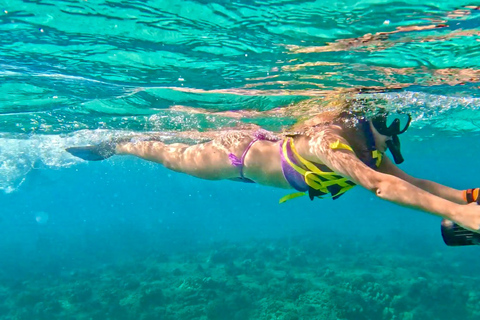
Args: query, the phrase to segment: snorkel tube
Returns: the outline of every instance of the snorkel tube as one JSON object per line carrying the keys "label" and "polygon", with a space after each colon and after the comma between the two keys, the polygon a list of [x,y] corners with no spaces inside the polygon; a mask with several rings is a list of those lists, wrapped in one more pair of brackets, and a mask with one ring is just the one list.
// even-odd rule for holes
{"label": "snorkel tube", "polygon": [[411,116],[408,114],[402,114],[408,117],[407,121],[401,127],[401,122],[399,118],[400,114],[396,115],[390,115],[395,117],[391,124],[387,126],[387,119],[389,116],[389,112],[381,112],[372,118],[372,123],[376,130],[381,134],[389,137],[386,143],[388,148],[392,155],[396,164],[401,164],[404,160],[400,148],[401,145],[399,140],[398,135],[404,133],[408,128],[410,124],[411,120]]}
{"label": "snorkel tube", "polygon": [[401,153],[400,146],[400,141],[397,135],[393,135],[390,140],[387,140],[386,143],[387,147],[391,153],[393,157],[396,164],[400,164],[404,162],[404,159]]}

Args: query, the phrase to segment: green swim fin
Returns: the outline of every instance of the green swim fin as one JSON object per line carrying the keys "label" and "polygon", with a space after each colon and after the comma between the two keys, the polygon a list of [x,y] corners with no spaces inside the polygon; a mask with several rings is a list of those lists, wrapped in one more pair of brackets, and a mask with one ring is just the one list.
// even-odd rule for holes
{"label": "green swim fin", "polygon": [[76,157],[89,161],[99,161],[107,159],[115,154],[116,144],[115,142],[104,142],[97,145],[84,146],[80,147],[74,147],[66,148],[66,151]]}

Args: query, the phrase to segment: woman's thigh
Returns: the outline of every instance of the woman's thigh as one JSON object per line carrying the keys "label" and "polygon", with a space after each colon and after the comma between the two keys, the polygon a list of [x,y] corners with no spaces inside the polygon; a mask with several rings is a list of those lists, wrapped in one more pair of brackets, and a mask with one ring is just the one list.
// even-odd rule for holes
{"label": "woman's thigh", "polygon": [[165,166],[173,170],[186,173],[204,179],[214,180],[234,178],[239,176],[239,168],[232,165],[230,158],[230,154],[234,155],[238,158],[240,158],[250,142],[252,141],[252,133],[243,131],[232,131],[218,137],[211,141],[195,145],[190,146],[179,144],[166,145],[166,157],[171,157],[170,161],[165,162]]}

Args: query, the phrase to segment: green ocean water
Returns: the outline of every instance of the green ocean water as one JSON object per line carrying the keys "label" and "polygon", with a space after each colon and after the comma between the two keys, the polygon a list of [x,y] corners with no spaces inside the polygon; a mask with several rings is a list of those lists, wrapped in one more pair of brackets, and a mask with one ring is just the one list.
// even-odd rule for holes
{"label": "green ocean water", "polygon": [[[330,97],[361,98],[363,106],[411,113],[412,127],[401,137],[405,172],[462,189],[478,186],[478,143],[480,127],[480,11],[473,1],[219,1],[0,0],[0,271],[0,319],[176,319],[355,320],[480,319],[478,283],[478,247],[452,248],[444,246],[439,233],[439,218],[383,202],[357,187],[336,202],[297,200],[278,206],[284,191],[252,185],[198,180],[137,159],[116,157],[101,163],[86,163],[65,153],[65,147],[95,143],[113,136],[154,133],[167,142],[183,141],[186,132],[229,130],[254,123],[275,131],[282,131],[302,116],[321,111]],[[218,111],[235,111],[236,117],[228,117]]]}
{"label": "green ocean water", "polygon": [[[205,124],[188,124],[195,120],[185,119],[177,126],[158,119],[172,116],[167,110],[174,104],[218,110],[245,109],[266,110],[340,89],[403,89],[427,93],[416,98],[406,98],[411,104],[395,103],[396,108],[428,109],[435,108],[434,113],[456,107],[478,108],[476,83],[478,76],[478,14],[468,1],[417,2],[363,1],[238,1],[128,1],[3,1],[0,30],[2,36],[0,53],[2,80],[0,91],[2,132],[56,134],[101,127],[109,129],[162,130],[193,127],[201,129]],[[443,102],[444,95],[465,98]]]}

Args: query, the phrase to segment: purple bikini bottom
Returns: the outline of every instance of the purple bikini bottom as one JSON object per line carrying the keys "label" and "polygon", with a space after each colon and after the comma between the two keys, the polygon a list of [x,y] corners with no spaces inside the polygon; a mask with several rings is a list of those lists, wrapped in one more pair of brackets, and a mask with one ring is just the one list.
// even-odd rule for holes
{"label": "purple bikini bottom", "polygon": [[245,177],[243,171],[245,158],[247,153],[254,143],[258,141],[270,141],[275,142],[280,140],[271,134],[272,133],[262,129],[260,129],[255,132],[253,136],[253,140],[249,143],[239,159],[235,154],[231,153],[229,154],[229,158],[232,166],[239,168],[239,177],[230,179],[230,180],[243,182],[250,183],[256,183],[250,179]]}

